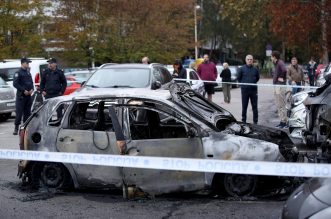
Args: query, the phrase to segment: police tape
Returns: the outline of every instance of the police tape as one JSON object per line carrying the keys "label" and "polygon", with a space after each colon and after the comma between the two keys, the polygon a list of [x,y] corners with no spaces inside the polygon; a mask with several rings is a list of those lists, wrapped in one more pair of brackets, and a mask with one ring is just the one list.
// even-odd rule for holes
{"label": "police tape", "polygon": [[331,177],[331,164],[317,164],[281,162],[251,161],[226,160],[210,159],[199,159],[185,158],[163,157],[134,156],[124,155],[103,155],[97,154],[75,153],[51,152],[32,151],[14,150],[0,149],[0,159],[40,161],[79,164],[108,166],[134,168],[156,169],[163,170],[191,171],[200,172],[224,173],[241,174],[261,175],[280,176],[305,177]]}
{"label": "police tape", "polygon": [[210,83],[220,85],[224,84],[237,85],[253,86],[262,87],[284,87],[289,89],[290,88],[298,88],[315,90],[316,89],[320,87],[314,86],[297,85],[283,84],[270,84],[254,83],[250,83],[232,82],[212,81],[205,80],[201,80],[183,79],[175,78],[174,80],[177,81],[181,81],[189,83],[192,81],[193,82],[197,81],[201,81],[205,83]]}

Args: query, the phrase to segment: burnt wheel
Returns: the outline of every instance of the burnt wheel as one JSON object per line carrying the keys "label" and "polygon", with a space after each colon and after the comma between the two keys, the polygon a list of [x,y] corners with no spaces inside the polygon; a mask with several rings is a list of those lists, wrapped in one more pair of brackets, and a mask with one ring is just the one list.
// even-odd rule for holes
{"label": "burnt wheel", "polygon": [[[257,183],[257,176],[252,175],[234,174],[225,174],[221,177],[223,185],[224,190],[228,195],[235,197],[239,197],[252,195],[255,192]],[[223,186],[222,185],[218,185],[221,186]]]}
{"label": "burnt wheel", "polygon": [[31,182],[33,187],[35,188],[39,188],[40,186],[50,188],[57,188],[55,189],[62,188],[67,188],[71,187],[72,181],[70,175],[67,170],[62,164],[58,163],[36,163],[32,166],[31,173]]}

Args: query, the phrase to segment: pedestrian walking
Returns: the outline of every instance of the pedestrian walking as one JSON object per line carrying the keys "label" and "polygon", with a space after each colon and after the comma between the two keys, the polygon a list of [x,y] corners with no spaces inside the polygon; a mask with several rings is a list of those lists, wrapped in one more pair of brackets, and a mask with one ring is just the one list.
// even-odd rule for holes
{"label": "pedestrian walking", "polygon": [[230,84],[231,80],[231,71],[230,71],[228,63],[224,62],[223,65],[223,69],[220,75],[220,76],[222,79],[222,89],[224,97],[224,102],[226,103],[230,103],[231,97],[231,87],[232,85]]}
{"label": "pedestrian walking", "polygon": [[[287,71],[287,75],[289,83],[290,84],[294,86],[300,86],[305,84],[304,78],[304,74],[302,68],[298,65],[298,61],[296,57],[292,57],[290,66],[289,67]],[[296,93],[301,91],[302,89],[298,87],[293,87],[292,90],[292,95],[296,94]]]}
{"label": "pedestrian walking", "polygon": [[45,70],[42,75],[41,80],[40,86],[40,90],[45,98],[46,99],[55,97],[63,95],[65,91],[67,86],[67,82],[64,74],[62,70],[58,69],[57,65],[57,61],[55,58],[51,58],[47,61],[49,64],[49,68],[45,69]]}
{"label": "pedestrian walking", "polygon": [[204,61],[198,66],[197,72],[200,77],[203,81],[207,81],[208,82],[204,82],[205,91],[206,91],[208,97],[206,98],[210,101],[212,101],[212,95],[215,93],[214,88],[216,84],[216,83],[212,81],[216,81],[217,75],[217,71],[216,67],[214,63],[209,61],[209,57],[206,53],[203,57]]}
{"label": "pedestrian walking", "polygon": [[288,128],[287,123],[288,117],[287,119],[286,100],[286,87],[284,86],[276,86],[279,85],[286,85],[286,76],[287,72],[286,67],[284,63],[280,58],[280,52],[278,51],[273,51],[271,55],[271,59],[274,65],[273,74],[273,80],[274,88],[274,96],[280,122],[276,127],[279,128]]}
{"label": "pedestrian walking", "polygon": [[145,57],[143,57],[141,62],[143,63],[141,64],[151,64],[149,63],[149,59],[146,55]]}
{"label": "pedestrian walking", "polygon": [[[183,66],[181,62],[182,61],[176,60],[174,64],[173,65],[174,70],[172,76],[174,77],[172,78],[187,79],[187,74],[186,70]],[[181,82],[186,82],[184,81],[183,81]]]}
{"label": "pedestrian walking", "polygon": [[[253,114],[253,120],[254,124],[258,124],[258,90],[256,85],[241,85],[242,107],[242,122],[246,123],[247,115],[247,109],[249,101],[250,100],[252,108]],[[260,78],[260,76],[259,72],[257,68],[253,66],[253,56],[249,54],[248,54],[245,59],[246,65],[242,66],[239,70],[238,75],[238,81],[241,83],[257,84]]]}
{"label": "pedestrian walking", "polygon": [[31,113],[32,100],[31,96],[33,92],[34,88],[33,87],[33,82],[31,74],[29,71],[29,66],[30,60],[26,58],[22,58],[21,61],[21,67],[14,75],[13,86],[17,89],[16,96],[16,116],[14,126],[15,124],[13,135],[17,135],[19,126],[21,123],[22,117],[23,115],[23,123],[27,120]]}

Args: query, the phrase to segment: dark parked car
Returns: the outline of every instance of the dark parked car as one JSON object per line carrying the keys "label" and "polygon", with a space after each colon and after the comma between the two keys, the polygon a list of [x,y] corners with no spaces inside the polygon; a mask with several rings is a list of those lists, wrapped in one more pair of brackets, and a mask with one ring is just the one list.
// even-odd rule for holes
{"label": "dark parked car", "polygon": [[285,203],[282,214],[282,219],[299,219],[303,218],[320,219],[326,219],[331,218],[331,198],[330,194],[331,190],[331,178],[313,178],[308,180],[294,191]]}
{"label": "dark parked car", "polygon": [[[280,151],[292,144],[286,133],[275,129],[237,122],[230,112],[208,101],[185,84],[171,83],[168,90],[163,89],[153,90],[144,88],[114,89],[105,88],[95,89],[93,93],[86,89],[71,95],[48,99],[43,104],[20,128],[20,150],[67,152],[140,156],[240,160],[275,161],[284,159]],[[43,186],[55,188],[72,185],[77,188],[86,187],[102,188],[115,187],[136,187],[151,195],[174,192],[187,191],[194,191],[211,188],[218,192],[224,191],[233,196],[242,196],[254,193],[262,176],[179,171],[100,166],[65,163],[26,161],[19,161],[19,176],[36,187]],[[118,133],[124,136],[125,148],[123,142],[119,145]]]}
{"label": "dark parked car", "polygon": [[166,67],[160,64],[148,64],[150,65],[142,64],[104,64],[101,68],[94,72],[92,76],[86,82],[83,87],[102,88],[146,88],[157,89],[162,87],[166,87],[172,80],[172,77],[170,73],[166,68]]}

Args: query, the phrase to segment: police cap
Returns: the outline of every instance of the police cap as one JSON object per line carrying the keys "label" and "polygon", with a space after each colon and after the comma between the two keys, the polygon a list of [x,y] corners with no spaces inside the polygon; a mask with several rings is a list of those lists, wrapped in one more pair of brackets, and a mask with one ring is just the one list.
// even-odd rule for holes
{"label": "police cap", "polygon": [[25,57],[24,57],[22,58],[21,59],[21,64],[26,63],[31,63],[31,60]]}
{"label": "police cap", "polygon": [[46,61],[51,64],[52,63],[57,63],[57,60],[54,58],[50,58]]}

